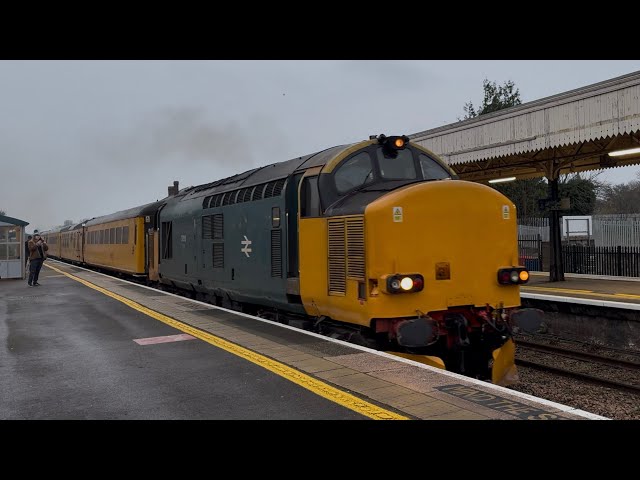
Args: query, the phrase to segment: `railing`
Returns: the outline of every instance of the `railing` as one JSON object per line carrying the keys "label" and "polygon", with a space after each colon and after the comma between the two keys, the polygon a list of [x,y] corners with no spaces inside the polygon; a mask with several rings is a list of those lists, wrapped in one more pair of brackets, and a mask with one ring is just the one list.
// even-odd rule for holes
{"label": "railing", "polygon": [[[591,245],[584,245],[562,244],[564,273],[617,276],[640,277],[640,246],[632,247],[621,246],[609,247],[598,247]],[[520,264],[532,271],[541,271],[545,270],[543,262],[543,242],[540,236],[520,236],[518,240]]]}
{"label": "railing", "polygon": [[524,266],[531,271],[542,271],[543,267],[542,260],[543,260],[542,249],[542,239],[540,235],[531,235],[529,236],[521,236],[518,238],[519,254],[519,258],[520,264]]}
{"label": "railing", "polygon": [[640,247],[626,247],[622,246],[610,247],[580,246],[582,245],[563,245],[563,254],[564,272],[571,273],[618,276],[640,277]]}
{"label": "railing", "polygon": [[[620,246],[633,247],[640,246],[640,214],[622,214],[618,215],[592,215],[592,235],[588,236],[587,241],[598,247],[615,247]],[[549,242],[549,219],[545,217],[523,217],[518,219],[518,237],[527,237],[540,235],[543,242]]]}

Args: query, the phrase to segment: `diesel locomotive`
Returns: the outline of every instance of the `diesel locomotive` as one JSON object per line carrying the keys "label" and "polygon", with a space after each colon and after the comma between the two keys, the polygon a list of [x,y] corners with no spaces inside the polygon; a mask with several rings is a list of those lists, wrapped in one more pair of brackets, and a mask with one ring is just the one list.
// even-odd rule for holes
{"label": "diesel locomotive", "polygon": [[437,155],[403,136],[378,135],[357,143],[333,147],[316,153],[259,168],[198,186],[179,189],[176,181],[165,199],[61,229],[43,232],[55,257],[106,270],[139,277],[162,288],[179,290],[196,298],[383,350],[494,383],[507,384],[517,381],[512,330],[524,311],[520,309],[519,285],[527,282],[529,274],[518,262],[516,213],[513,201],[488,186],[461,180]]}

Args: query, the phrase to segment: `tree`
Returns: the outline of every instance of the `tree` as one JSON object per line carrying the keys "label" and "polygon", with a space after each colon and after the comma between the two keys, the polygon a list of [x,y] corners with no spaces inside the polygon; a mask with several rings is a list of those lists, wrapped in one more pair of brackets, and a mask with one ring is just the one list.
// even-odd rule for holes
{"label": "tree", "polygon": [[605,187],[604,183],[597,181],[597,174],[584,178],[579,173],[562,176],[559,183],[559,194],[560,198],[570,197],[570,209],[562,212],[562,215],[591,215],[595,211],[597,195],[600,190]]}
{"label": "tree", "polygon": [[65,220],[63,224],[63,226],[69,226],[74,225],[74,224],[73,220]]}
{"label": "tree", "polygon": [[637,180],[633,180],[626,184],[612,185],[606,185],[602,190],[596,202],[596,212],[600,214],[625,214],[640,213],[640,174],[637,175]]}
{"label": "tree", "polygon": [[536,217],[542,215],[542,211],[538,208],[538,199],[546,198],[548,189],[548,185],[543,178],[532,178],[513,181],[513,182],[497,184],[493,185],[494,188],[509,198],[516,206],[518,218],[527,217]]}
{"label": "tree", "polygon": [[6,214],[6,212],[4,210],[0,210],[0,215],[5,216]]}
{"label": "tree", "polygon": [[465,104],[463,108],[465,112],[464,120],[474,117],[490,113],[506,108],[522,104],[520,97],[519,91],[512,80],[505,81],[503,85],[497,85],[495,81],[491,83],[487,78],[483,82],[484,97],[482,106],[476,111],[471,101]]}
{"label": "tree", "polygon": [[[562,211],[562,215],[590,215],[594,213],[596,206],[596,200],[600,192],[608,185],[597,180],[597,174],[585,177],[577,173],[560,176],[559,185],[559,198],[569,197],[571,206],[569,210]],[[505,195],[516,205],[518,218],[527,217],[548,216],[549,212],[547,209],[540,209],[537,201],[548,197],[548,184],[544,178],[534,178],[518,180],[512,182],[494,185],[493,187]]]}

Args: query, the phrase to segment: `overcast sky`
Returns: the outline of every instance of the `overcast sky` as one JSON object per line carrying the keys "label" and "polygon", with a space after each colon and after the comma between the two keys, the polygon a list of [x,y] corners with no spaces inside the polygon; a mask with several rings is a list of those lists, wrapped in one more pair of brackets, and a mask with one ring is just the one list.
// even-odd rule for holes
{"label": "overcast sky", "polygon": [[[500,83],[513,79],[523,103],[640,70],[640,61],[240,61],[129,61],[0,61],[0,210],[30,223],[27,230],[52,228],[68,219],[76,221],[140,205],[165,197],[168,185],[177,179],[182,187],[205,183],[249,169],[312,153],[331,146],[363,140],[372,134],[409,134],[451,123],[463,117],[463,105],[469,101],[481,105],[483,78]],[[635,178],[640,166],[607,170],[598,178],[614,183],[625,183]]]}

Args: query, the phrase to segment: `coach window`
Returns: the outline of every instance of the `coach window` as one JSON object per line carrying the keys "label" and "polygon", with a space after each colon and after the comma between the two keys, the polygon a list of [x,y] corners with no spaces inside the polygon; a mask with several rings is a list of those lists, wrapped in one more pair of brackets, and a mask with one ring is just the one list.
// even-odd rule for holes
{"label": "coach window", "polygon": [[301,204],[300,213],[301,217],[316,217],[320,216],[320,200],[318,190],[318,176],[313,176],[304,178],[301,188],[300,195]]}
{"label": "coach window", "polygon": [[384,154],[383,148],[377,148],[377,154],[381,176],[386,180],[407,180],[416,179],[417,175],[412,153],[410,150],[400,150],[395,157],[389,157]]}
{"label": "coach window", "polygon": [[420,165],[424,179],[429,180],[438,180],[447,178],[451,178],[451,175],[439,164],[433,159],[424,154],[420,154],[419,159]]}
{"label": "coach window", "polygon": [[340,165],[334,174],[334,179],[337,190],[339,194],[343,194],[354,188],[373,182],[374,177],[372,161],[370,155],[366,152],[361,152]]}

